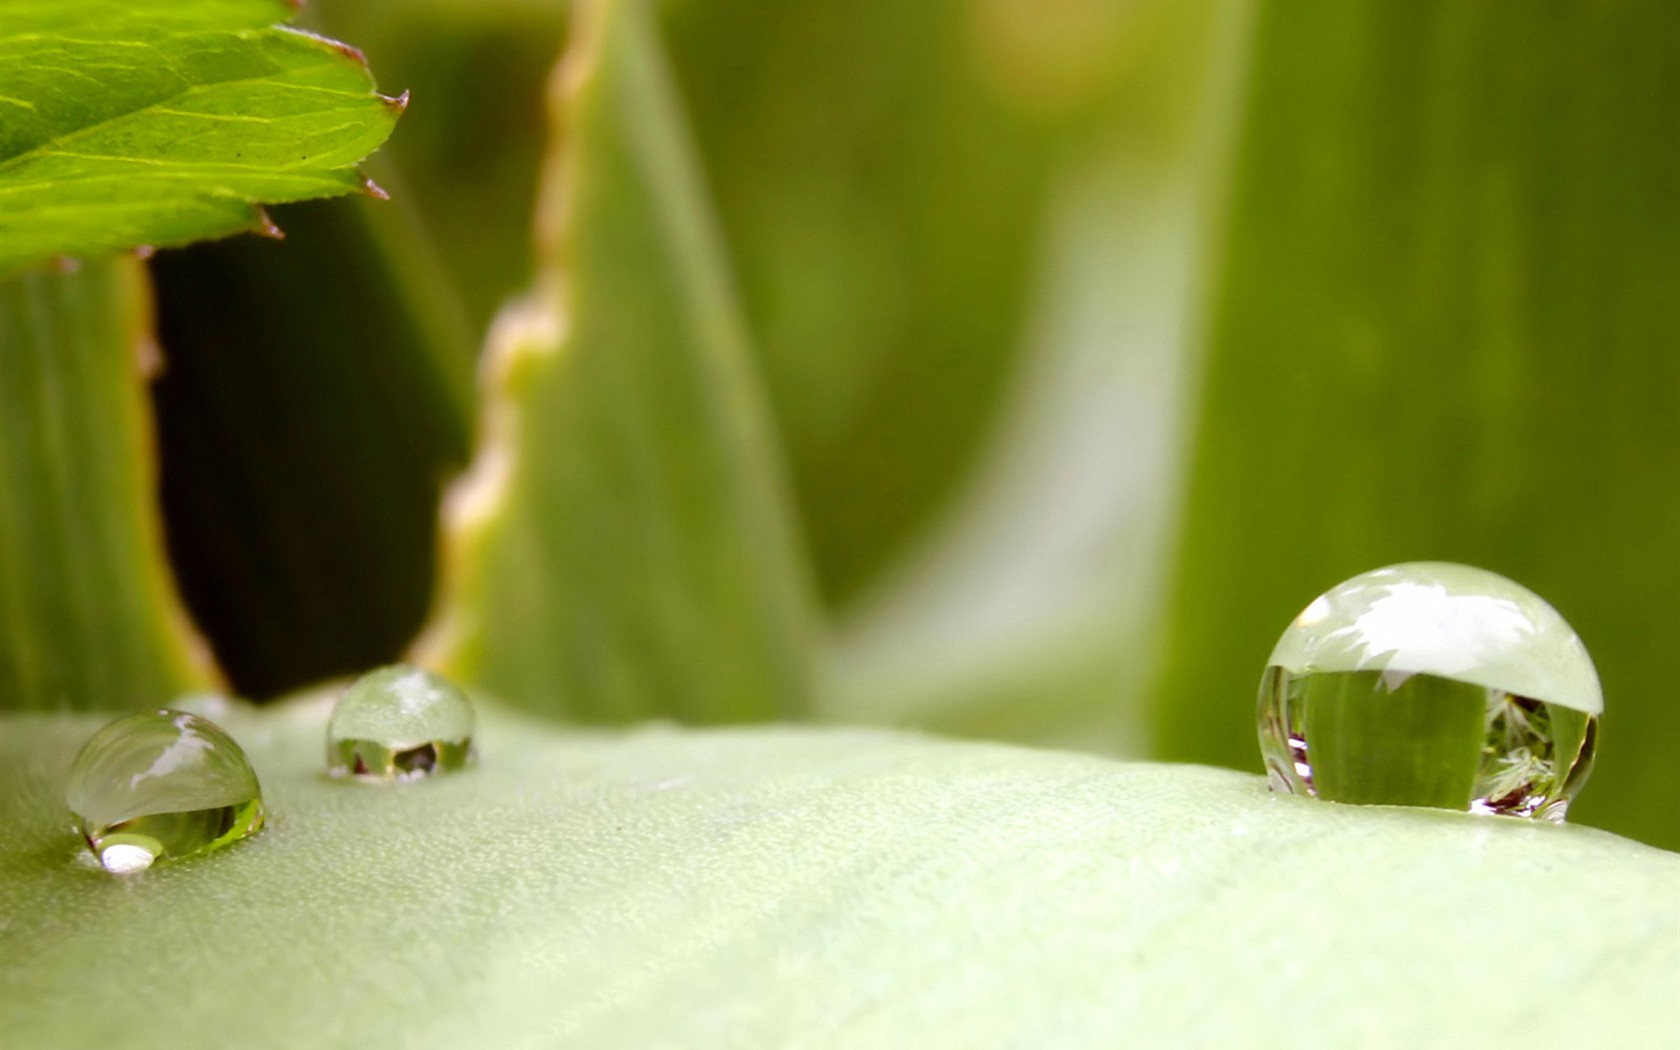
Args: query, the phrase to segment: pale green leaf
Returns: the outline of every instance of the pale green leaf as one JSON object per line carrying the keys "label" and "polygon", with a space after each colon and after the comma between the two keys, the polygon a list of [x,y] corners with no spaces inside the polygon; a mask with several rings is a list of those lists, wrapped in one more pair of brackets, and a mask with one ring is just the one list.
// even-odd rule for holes
{"label": "pale green leaf", "polygon": [[0,723],[0,998],[8,1043],[40,1050],[87,1046],[292,1048],[364,1045],[524,1047],[869,1047],[1362,1046],[1654,1046],[1680,1026],[1680,858],[1593,830],[1422,810],[1351,807],[1269,795],[1257,777],[1202,768],[1146,765],[875,732],[777,729],[570,734],[489,709],[480,723],[481,763],[463,774],[393,789],[332,781],[323,776],[324,700],[221,716],[250,752],[272,811],[266,831],[223,852],[117,880],[86,864],[61,802],[67,763],[97,720],[17,716]]}
{"label": "pale green leaf", "polygon": [[89,262],[73,272],[40,271],[0,280],[0,621],[0,708],[132,708],[155,696],[206,686],[212,677],[173,592],[153,500],[155,473],[143,371],[157,364],[144,269],[131,257]]}
{"label": "pale green leaf", "polygon": [[140,245],[166,246],[265,226],[258,204],[343,194],[365,185],[355,166],[387,137],[404,103],[377,95],[361,54],[341,44],[280,26],[296,12],[282,0],[0,0],[0,272],[59,255],[80,255]]}
{"label": "pale green leaf", "polygon": [[724,256],[645,5],[639,0],[583,4],[556,87],[560,148],[549,173],[540,229],[543,274],[529,299],[505,311],[489,341],[481,441],[474,468],[447,500],[446,596],[423,652],[462,678],[515,702],[585,719],[626,720],[660,714],[695,721],[768,720],[804,707],[810,687],[812,615],[804,573]]}

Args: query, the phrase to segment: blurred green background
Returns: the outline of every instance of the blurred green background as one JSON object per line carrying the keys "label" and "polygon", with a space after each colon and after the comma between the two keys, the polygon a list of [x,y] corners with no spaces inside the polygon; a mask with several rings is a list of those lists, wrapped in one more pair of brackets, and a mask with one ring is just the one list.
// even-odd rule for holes
{"label": "blurred green background", "polygon": [[[1680,849],[1680,714],[1666,661],[1680,638],[1680,8],[1664,0],[1557,2],[1222,0],[674,0],[657,6],[659,36],[702,180],[700,224],[716,231],[718,287],[733,288],[791,504],[799,589],[809,585],[818,623],[807,707],[820,717],[1259,770],[1253,698],[1271,642],[1304,602],[1344,577],[1392,561],[1450,558],[1489,567],[1539,591],[1579,630],[1599,665],[1607,702],[1598,769],[1571,817]],[[385,91],[411,90],[412,105],[374,170],[395,201],[348,200],[276,210],[284,244],[238,239],[159,255],[152,264],[166,368],[154,386],[168,551],[187,604],[234,687],[264,697],[397,656],[434,606],[438,498],[473,453],[475,360],[497,311],[533,285],[533,217],[551,137],[544,97],[569,30],[566,5],[535,0],[313,0],[305,18],[364,49]]]}

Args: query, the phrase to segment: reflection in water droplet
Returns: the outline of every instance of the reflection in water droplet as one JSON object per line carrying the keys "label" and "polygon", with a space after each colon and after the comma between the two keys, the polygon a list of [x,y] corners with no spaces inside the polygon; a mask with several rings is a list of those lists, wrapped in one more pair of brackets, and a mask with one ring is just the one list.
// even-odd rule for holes
{"label": "reflection in water droplet", "polygon": [[156,858],[153,853],[144,847],[125,843],[114,843],[106,846],[99,856],[100,863],[108,871],[114,874],[128,874],[148,868]]}
{"label": "reflection in water droplet", "polygon": [[474,715],[471,703],[458,687],[431,671],[400,664],[377,669],[357,680],[338,700],[328,726],[327,757],[329,774],[381,781],[406,781],[463,768],[471,758]]}
{"label": "reflection in water droplet", "polygon": [[1561,821],[1592,767],[1602,696],[1595,671],[1576,633],[1539,597],[1505,578],[1483,570],[1444,563],[1411,563],[1368,572],[1344,582],[1313,601],[1281,636],[1263,677],[1259,696],[1259,738],[1273,790],[1342,802],[1417,805]]}
{"label": "reflection in water droplet", "polygon": [[166,709],[122,718],[104,727],[87,742],[72,766],[66,801],[87,844],[106,870],[119,875],[144,870],[156,860],[181,857],[217,848],[256,833],[266,818],[258,781],[241,747],[214,723],[190,713]]}

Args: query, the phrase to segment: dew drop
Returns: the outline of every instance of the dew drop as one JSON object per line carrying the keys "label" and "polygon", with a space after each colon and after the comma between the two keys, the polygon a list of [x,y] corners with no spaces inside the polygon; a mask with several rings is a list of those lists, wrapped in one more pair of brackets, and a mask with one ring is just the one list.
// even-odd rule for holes
{"label": "dew drop", "polygon": [[1407,563],[1366,572],[1341,583],[1316,599],[1283,632],[1268,663],[1259,692],[1259,738],[1272,790],[1349,803],[1416,805],[1560,821],[1593,766],[1602,695],[1595,669],[1578,636],[1552,607],[1528,589],[1487,570],[1449,563]]}
{"label": "dew drop", "polygon": [[435,673],[400,663],[375,670],[355,681],[336,702],[328,727],[327,756],[329,774],[378,781],[406,781],[460,769],[471,759],[474,713],[470,701],[457,686]]}
{"label": "dew drop", "polygon": [[87,742],[73,763],[66,801],[76,820],[76,828],[104,869],[116,875],[142,871],[157,861],[213,850],[256,833],[266,818],[257,778],[242,749],[226,732],[204,717],[181,711],[165,709],[121,718],[104,727]]}

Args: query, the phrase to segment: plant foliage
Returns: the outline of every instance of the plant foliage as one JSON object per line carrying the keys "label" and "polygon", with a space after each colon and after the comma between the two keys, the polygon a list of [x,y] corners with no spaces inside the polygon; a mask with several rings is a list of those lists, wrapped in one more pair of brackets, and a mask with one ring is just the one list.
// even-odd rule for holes
{"label": "plant foliage", "polygon": [[362,55],[343,44],[283,27],[295,9],[283,0],[0,0],[0,273],[62,255],[76,256],[143,245],[166,246],[267,226],[258,204],[343,194],[365,185],[355,166],[387,137],[405,102],[377,95]]}
{"label": "plant foliage", "polygon": [[273,813],[266,831],[225,852],[118,881],[74,861],[82,847],[59,814],[66,766],[97,720],[11,716],[0,722],[0,1002],[9,1040],[31,1048],[122,1047],[350,1045],[374,1031],[414,1046],[1249,1046],[1264,1032],[1313,1046],[1521,1045],[1551,1047],[1660,1045],[1680,1022],[1673,977],[1680,964],[1680,917],[1671,906],[1680,858],[1590,829],[1399,808],[1337,806],[1269,795],[1257,776],[851,730],[564,732],[489,708],[480,722],[481,765],[459,774],[394,789],[330,780],[322,775],[326,698],[216,715],[248,748]]}

